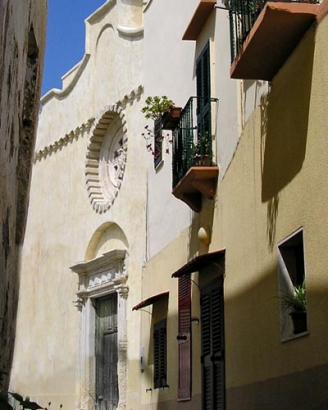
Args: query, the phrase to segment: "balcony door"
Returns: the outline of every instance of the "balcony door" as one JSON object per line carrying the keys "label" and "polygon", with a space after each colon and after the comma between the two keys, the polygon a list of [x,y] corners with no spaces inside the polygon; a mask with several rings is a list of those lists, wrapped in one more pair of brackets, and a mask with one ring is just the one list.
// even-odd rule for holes
{"label": "balcony door", "polygon": [[203,410],[225,410],[225,364],[224,341],[224,308],[223,285],[223,277],[221,276],[210,283],[201,289],[201,343],[202,391]]}
{"label": "balcony door", "polygon": [[95,338],[96,360],[96,410],[113,410],[117,409],[119,400],[118,387],[118,371],[117,373],[118,361],[117,330],[117,295],[116,292],[105,297],[96,299],[96,304],[95,308],[96,316],[96,333]]}
{"label": "balcony door", "polygon": [[197,60],[196,68],[197,86],[197,118],[198,138],[205,138],[211,141],[211,89],[210,66],[210,50],[209,43],[207,43]]}

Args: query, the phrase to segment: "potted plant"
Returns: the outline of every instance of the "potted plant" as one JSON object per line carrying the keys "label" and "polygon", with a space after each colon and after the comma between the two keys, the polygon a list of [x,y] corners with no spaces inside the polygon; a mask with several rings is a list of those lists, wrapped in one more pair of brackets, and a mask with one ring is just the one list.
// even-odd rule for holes
{"label": "potted plant", "polygon": [[211,142],[208,137],[208,133],[204,136],[198,136],[198,140],[196,144],[193,144],[192,148],[194,163],[195,166],[212,166],[211,143]]}
{"label": "potted plant", "polygon": [[282,299],[282,303],[284,307],[288,310],[292,320],[294,329],[294,334],[304,333],[307,329],[306,316],[306,292],[304,282],[303,284],[294,288],[294,292],[290,294],[283,295]]}
{"label": "potted plant", "polygon": [[161,121],[162,129],[169,129],[174,130],[177,126],[181,115],[182,109],[179,107],[175,107],[173,101],[164,96],[161,97],[157,96],[151,97],[150,95],[145,101],[146,105],[142,108],[142,112],[145,114],[145,118],[152,119],[156,122]]}

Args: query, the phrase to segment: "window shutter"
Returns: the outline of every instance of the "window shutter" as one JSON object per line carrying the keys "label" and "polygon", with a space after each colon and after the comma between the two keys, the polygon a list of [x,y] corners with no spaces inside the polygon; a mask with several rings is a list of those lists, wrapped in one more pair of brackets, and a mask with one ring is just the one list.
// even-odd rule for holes
{"label": "window shutter", "polygon": [[203,86],[203,91],[204,105],[207,104],[210,98],[210,65],[209,46],[207,45],[204,51],[204,53],[202,59],[202,66],[203,74],[202,78]]}
{"label": "window shutter", "polygon": [[154,326],[154,388],[166,387],[167,383],[167,344],[166,323],[165,319]]}
{"label": "window shutter", "polygon": [[213,284],[201,290],[201,322],[202,354],[201,358],[202,368],[203,404],[204,410],[225,410],[225,384],[224,361],[224,309],[223,286],[223,282],[220,278],[220,282],[217,281]]}
{"label": "window shutter", "polygon": [[202,61],[200,60],[198,60],[196,68],[196,76],[197,94],[198,99],[197,106],[197,115],[199,114],[200,110],[200,106],[202,99],[203,95],[202,82]]}
{"label": "window shutter", "polygon": [[179,333],[178,337],[179,349],[179,372],[178,395],[178,400],[191,400],[191,389],[192,385],[191,372],[192,368],[191,357],[191,282],[189,277],[184,276],[179,278],[178,291],[178,310]]}
{"label": "window shutter", "polygon": [[162,149],[163,144],[162,131],[162,123],[161,119],[157,119],[156,121],[155,119],[154,130],[154,166],[155,168],[159,165],[162,160],[162,153],[163,147]]}
{"label": "window shutter", "polygon": [[225,410],[225,387],[224,350],[224,308],[223,285],[222,280],[221,283],[212,290],[212,307],[211,311],[212,319],[212,339],[213,359],[214,399],[215,410]]}
{"label": "window shutter", "polygon": [[210,54],[209,43],[204,48],[197,61],[196,69],[197,85],[197,95],[198,99],[197,106],[197,117],[198,135],[203,137],[207,134],[210,142],[211,130],[211,92],[210,69]]}

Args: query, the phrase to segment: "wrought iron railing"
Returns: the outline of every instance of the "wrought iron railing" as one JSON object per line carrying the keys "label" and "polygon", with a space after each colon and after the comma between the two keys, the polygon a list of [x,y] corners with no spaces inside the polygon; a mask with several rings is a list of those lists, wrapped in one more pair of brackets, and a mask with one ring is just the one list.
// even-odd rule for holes
{"label": "wrought iron railing", "polygon": [[209,166],[212,165],[212,148],[211,125],[211,102],[215,99],[211,99],[205,101],[198,97],[190,97],[186,105],[182,111],[178,127],[174,132],[173,139],[173,189],[178,183],[191,167],[205,165]]}
{"label": "wrought iron railing", "polygon": [[[230,29],[231,47],[231,59],[233,62],[240,50],[247,36],[254,24],[258,16],[267,2],[263,0],[229,0]],[[296,1],[286,0],[271,0],[276,1],[304,3],[313,3],[311,4],[319,3],[319,0],[300,0]]]}

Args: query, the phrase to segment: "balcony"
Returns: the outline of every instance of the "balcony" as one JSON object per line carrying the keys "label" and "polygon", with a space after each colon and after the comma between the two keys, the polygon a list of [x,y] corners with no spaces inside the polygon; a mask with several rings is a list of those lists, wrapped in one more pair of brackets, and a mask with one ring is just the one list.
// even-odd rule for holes
{"label": "balcony", "polygon": [[267,2],[263,0],[230,0],[229,4],[232,66],[231,64],[231,78],[262,80],[271,81],[298,43],[309,27],[316,19],[320,8],[316,0],[304,1]]}
{"label": "balcony", "polygon": [[174,132],[173,145],[173,195],[187,204],[192,209],[197,212],[200,212],[202,203],[202,196],[212,200],[215,195],[219,170],[213,161],[211,125],[211,104],[218,100],[209,98],[207,101],[198,97],[191,97],[182,111],[180,120],[177,128]]}

